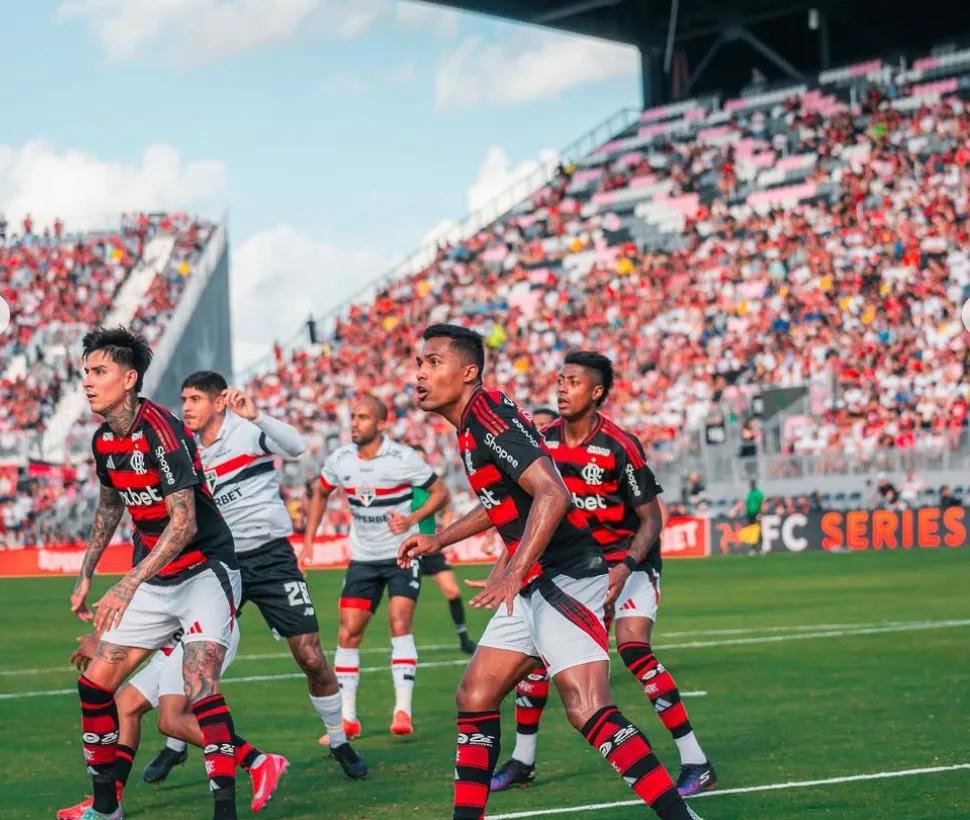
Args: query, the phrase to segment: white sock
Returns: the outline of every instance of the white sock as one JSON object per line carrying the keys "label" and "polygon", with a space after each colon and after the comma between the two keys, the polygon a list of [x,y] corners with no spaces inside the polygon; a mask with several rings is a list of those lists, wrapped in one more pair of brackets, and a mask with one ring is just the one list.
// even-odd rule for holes
{"label": "white sock", "polygon": [[187,745],[184,741],[172,738],[167,738],[166,747],[178,753],[186,751]]}
{"label": "white sock", "polygon": [[417,652],[413,634],[397,637],[392,637],[392,653],[391,660],[396,699],[394,711],[404,711],[411,716],[413,690],[416,673],[417,659]]}
{"label": "white sock", "polygon": [[359,660],[359,650],[346,648],[338,646],[334,659],[334,666],[337,679],[340,686],[340,692],[342,700],[342,718],[351,721],[357,721],[356,706],[356,695],[360,677]]}
{"label": "white sock", "polygon": [[347,740],[343,727],[343,710],[341,692],[328,696],[316,696],[310,695],[310,701],[326,727],[329,738],[329,745],[331,749],[344,744]]}
{"label": "white sock", "polygon": [[700,765],[705,763],[707,759],[699,744],[693,731],[682,737],[674,739],[680,755],[682,765]]}
{"label": "white sock", "polygon": [[532,766],[535,762],[536,749],[538,733],[528,734],[524,734],[516,732],[516,742],[512,757],[525,765]]}

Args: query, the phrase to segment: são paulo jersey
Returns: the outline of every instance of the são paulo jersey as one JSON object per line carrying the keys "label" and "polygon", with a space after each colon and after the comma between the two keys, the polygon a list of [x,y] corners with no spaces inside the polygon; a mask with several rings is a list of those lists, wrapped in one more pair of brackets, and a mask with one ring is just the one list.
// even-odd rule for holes
{"label": "s\u00e3o paulo jersey", "polygon": [[[513,401],[500,392],[480,389],[471,397],[458,427],[459,448],[469,482],[503,540],[510,555],[514,555],[524,534],[525,525],[534,500],[520,485],[519,481],[527,469],[538,460],[550,457],[540,444],[541,436],[528,415]],[[584,512],[574,507],[561,521],[542,555],[526,576],[526,584],[544,573],[550,576],[564,574],[575,578],[590,577],[604,573],[607,569],[601,551],[591,533]]]}
{"label": "s\u00e3o paulo jersey", "polygon": [[165,498],[178,491],[192,488],[194,497],[197,526],[196,534],[175,559],[156,576],[148,580],[149,584],[178,583],[206,568],[210,562],[219,561],[231,569],[238,568],[231,533],[216,505],[203,477],[201,460],[193,437],[178,417],[150,400],[142,399],[140,408],[128,435],[116,435],[105,422],[94,433],[92,447],[98,476],[102,485],[116,489],[125,503],[134,524],[134,543],[133,564],[141,561],[156,544],[169,522]]}
{"label": "s\u00e3o paulo jersey", "polygon": [[429,489],[437,477],[432,469],[415,450],[383,437],[377,455],[368,461],[359,457],[356,446],[352,444],[341,447],[328,458],[321,472],[320,482],[326,492],[342,487],[347,495],[352,518],[350,539],[352,560],[364,562],[396,560],[400,544],[409,536],[419,531],[416,526],[405,533],[394,535],[388,527],[389,515],[394,512],[406,517],[411,511],[413,488]]}
{"label": "s\u00e3o paulo jersey", "polygon": [[232,532],[237,553],[250,552],[273,540],[293,535],[292,520],[283,500],[276,470],[274,454],[282,453],[257,425],[233,412],[227,411],[216,439],[201,451],[205,477],[215,501]]}
{"label": "s\u00e3o paulo jersey", "polygon": [[[635,508],[653,501],[663,490],[654,474],[647,464],[641,443],[636,437],[624,431],[604,415],[598,414],[593,430],[585,441],[574,447],[568,446],[565,440],[565,422],[560,418],[541,430],[546,450],[552,455],[577,506],[587,514],[595,541],[602,547],[606,560],[611,564],[617,563],[625,557],[630,542],[641,524]],[[660,538],[651,547],[642,565],[660,572],[661,567]]]}

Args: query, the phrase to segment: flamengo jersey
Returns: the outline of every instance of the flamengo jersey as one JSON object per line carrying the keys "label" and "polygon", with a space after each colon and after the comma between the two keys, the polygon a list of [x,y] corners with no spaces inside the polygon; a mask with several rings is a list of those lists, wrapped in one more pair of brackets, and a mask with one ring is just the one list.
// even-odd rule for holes
{"label": "flamengo jersey", "polygon": [[[472,397],[465,410],[458,431],[459,448],[469,482],[503,540],[510,555],[514,555],[522,538],[533,499],[519,484],[522,475],[536,460],[550,457],[540,444],[541,436],[528,415],[513,401],[499,391],[486,391],[480,388]],[[570,511],[560,523],[536,565],[530,569],[525,579],[527,583],[544,573],[548,575],[565,574],[575,578],[596,576],[607,571],[601,552],[591,534],[585,514],[577,508]]]}
{"label": "flamengo jersey", "polygon": [[326,492],[342,487],[347,495],[352,517],[350,540],[352,560],[366,562],[396,560],[400,545],[409,536],[418,532],[417,526],[400,535],[393,534],[387,524],[390,512],[396,512],[402,516],[410,515],[413,487],[428,489],[438,479],[433,469],[412,449],[384,437],[374,459],[364,460],[360,458],[355,445],[346,445],[335,451],[326,462],[321,472],[320,482]]}
{"label": "flamengo jersey", "polygon": [[210,562],[219,561],[232,569],[237,568],[232,535],[221,515],[203,478],[201,460],[193,437],[178,418],[162,407],[146,399],[141,399],[141,406],[128,436],[117,436],[105,422],[94,434],[92,446],[98,476],[102,484],[119,492],[132,518],[135,527],[133,563],[139,563],[155,545],[169,522],[165,498],[181,489],[193,488],[197,525],[197,533],[177,557],[157,575],[146,582],[155,584],[178,583],[204,569]]}
{"label": "flamengo jersey", "polygon": [[217,505],[232,533],[237,553],[250,552],[277,538],[285,538],[293,534],[292,520],[282,499],[271,442],[257,425],[227,410],[218,435],[211,445],[201,450],[205,479]]}
{"label": "flamengo jersey", "polygon": [[[624,431],[604,415],[598,414],[596,423],[587,439],[574,448],[565,443],[565,420],[559,419],[541,430],[546,450],[552,455],[577,506],[587,514],[594,537],[602,548],[607,562],[614,565],[625,557],[630,542],[641,524],[635,508],[653,501],[663,490],[654,474],[647,464],[642,445],[636,437]],[[661,571],[660,539],[658,537],[641,566]]]}

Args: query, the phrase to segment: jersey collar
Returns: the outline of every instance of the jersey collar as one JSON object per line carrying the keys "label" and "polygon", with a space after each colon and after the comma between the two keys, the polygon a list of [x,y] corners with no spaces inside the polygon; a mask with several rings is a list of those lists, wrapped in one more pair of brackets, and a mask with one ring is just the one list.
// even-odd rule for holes
{"label": "jersey collar", "polygon": [[480,396],[484,393],[484,389],[482,385],[478,385],[470,397],[469,400],[464,409],[460,422],[459,430],[462,431],[466,429],[468,425],[468,419],[471,413],[472,407]]}

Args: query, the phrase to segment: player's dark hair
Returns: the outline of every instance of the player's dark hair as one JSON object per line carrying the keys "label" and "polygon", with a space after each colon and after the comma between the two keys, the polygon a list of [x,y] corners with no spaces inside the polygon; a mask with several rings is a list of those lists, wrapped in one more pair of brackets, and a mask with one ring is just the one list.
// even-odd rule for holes
{"label": "player's dark hair", "polygon": [[449,324],[436,324],[426,327],[421,338],[426,341],[433,338],[448,338],[452,344],[468,362],[477,366],[479,371],[478,380],[482,380],[485,367],[484,341],[482,336],[475,331],[459,325]]}
{"label": "player's dark hair", "polygon": [[531,412],[531,414],[533,417],[540,414],[550,415],[553,419],[558,419],[559,415],[557,411],[545,406],[535,407]]}
{"label": "player's dark hair", "polygon": [[137,377],[135,389],[139,393],[143,387],[144,377],[152,361],[152,352],[149,343],[145,337],[134,333],[125,327],[106,328],[99,326],[85,334],[82,340],[82,354],[85,359],[93,352],[100,351],[108,358],[119,365],[136,371]]}
{"label": "player's dark hair", "polygon": [[563,363],[581,366],[598,374],[604,391],[597,402],[598,406],[604,404],[607,399],[614,382],[613,364],[609,358],[601,354],[591,351],[580,350],[568,353]]}
{"label": "player's dark hair", "polygon": [[220,373],[213,371],[196,371],[187,377],[182,384],[182,390],[189,389],[196,389],[214,398],[222,394],[228,387],[227,381]]}
{"label": "player's dark hair", "polygon": [[378,421],[386,422],[390,413],[385,402],[373,394],[368,394],[361,397],[358,401],[369,403],[374,410]]}

